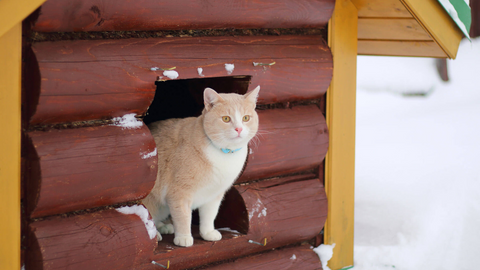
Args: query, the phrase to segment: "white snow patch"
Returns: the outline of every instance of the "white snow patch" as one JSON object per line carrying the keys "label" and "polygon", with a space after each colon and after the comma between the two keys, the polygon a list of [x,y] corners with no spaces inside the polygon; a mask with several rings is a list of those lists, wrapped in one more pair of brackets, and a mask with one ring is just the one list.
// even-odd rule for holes
{"label": "white snow patch", "polygon": [[[395,269],[410,270],[427,269],[444,270],[448,269],[463,270],[476,269],[480,262],[479,252],[480,248],[480,192],[480,144],[478,139],[480,131],[480,93],[479,88],[480,78],[476,73],[480,68],[480,38],[474,38],[471,43],[465,39],[461,42],[456,59],[448,62],[450,82],[442,82],[435,70],[435,60],[427,58],[373,57],[359,56],[356,114],[355,181],[355,203],[354,270],[391,270]],[[418,91],[421,85],[435,88],[427,97],[405,97],[398,94],[392,95],[392,90],[399,92]],[[379,91],[368,91],[367,84]],[[406,89],[399,89],[398,85],[403,85]]]}
{"label": "white snow patch", "polygon": [[296,255],[294,253],[290,259],[292,260],[296,260]]}
{"label": "white snow patch", "polygon": [[249,221],[253,217],[255,213],[259,213],[258,215],[259,219],[262,215],[265,216],[267,215],[267,208],[265,207],[264,206],[262,210],[261,208],[263,205],[263,204],[260,199],[257,199],[257,200],[253,207],[252,206],[252,210],[249,214]]}
{"label": "white snow patch", "polygon": [[143,159],[147,159],[153,157],[157,155],[157,150],[156,148],[151,152],[147,153],[143,153],[143,155],[141,152],[142,158]]}
{"label": "white snow patch", "polygon": [[160,69],[159,67],[153,67],[149,69],[152,71],[156,71]]}
{"label": "white snow patch", "polygon": [[177,71],[173,70],[165,70],[163,73],[163,75],[171,79],[175,79],[179,77],[179,75]]}
{"label": "white snow patch", "polygon": [[326,245],[322,244],[319,246],[313,249],[313,250],[319,257],[321,261],[323,270],[331,270],[327,265],[328,261],[332,258],[333,254],[333,250],[335,246],[335,243],[331,245]]}
{"label": "white snow patch", "polygon": [[131,206],[126,206],[115,209],[119,212],[123,214],[135,214],[141,218],[141,219],[144,223],[150,239],[154,239],[155,238],[157,234],[157,230],[155,226],[153,221],[149,218],[149,213],[147,209],[142,205],[135,205]]}
{"label": "white snow patch", "polygon": [[224,227],[226,228],[220,228],[216,230],[222,231],[226,231],[238,234],[239,234],[241,233],[236,230],[234,230],[228,227]]}
{"label": "white snow patch", "polygon": [[134,113],[130,114],[127,114],[122,117],[117,117],[112,119],[114,123],[113,125],[115,126],[119,126],[127,129],[134,129],[142,127],[143,123],[143,122],[136,119]]}
{"label": "white snow patch", "polygon": [[203,68],[199,67],[200,68],[197,68],[198,75],[202,77],[204,77],[203,73],[201,72],[203,72]]}
{"label": "white snow patch", "polygon": [[229,75],[232,74],[232,73],[234,69],[234,64],[225,64],[225,68],[227,72]]}

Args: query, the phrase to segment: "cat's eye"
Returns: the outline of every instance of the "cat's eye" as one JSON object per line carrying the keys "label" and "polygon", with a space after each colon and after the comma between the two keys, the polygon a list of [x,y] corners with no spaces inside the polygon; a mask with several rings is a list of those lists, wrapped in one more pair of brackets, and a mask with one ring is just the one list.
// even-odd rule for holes
{"label": "cat's eye", "polygon": [[231,121],[231,118],[228,116],[223,116],[222,119],[225,123],[227,123]]}
{"label": "cat's eye", "polygon": [[243,118],[243,122],[248,122],[250,120],[250,116],[249,115],[245,115]]}

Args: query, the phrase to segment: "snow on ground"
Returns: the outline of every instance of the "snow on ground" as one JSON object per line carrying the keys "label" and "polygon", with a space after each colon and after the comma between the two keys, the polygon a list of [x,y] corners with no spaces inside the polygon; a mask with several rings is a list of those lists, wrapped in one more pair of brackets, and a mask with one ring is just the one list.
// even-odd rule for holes
{"label": "snow on ground", "polygon": [[[355,246],[354,270],[384,270],[388,269],[405,270],[462,270],[480,269],[480,38],[472,42],[462,41],[456,60],[448,62],[450,82],[442,83],[436,72],[434,60],[424,58],[358,57],[356,155]],[[429,92],[426,96],[403,96],[402,93]]]}

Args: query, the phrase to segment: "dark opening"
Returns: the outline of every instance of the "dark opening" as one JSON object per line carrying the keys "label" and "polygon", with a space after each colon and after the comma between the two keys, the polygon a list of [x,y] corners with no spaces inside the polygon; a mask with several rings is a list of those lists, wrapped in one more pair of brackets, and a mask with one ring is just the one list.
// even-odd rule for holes
{"label": "dark opening", "polygon": [[250,83],[251,76],[232,76],[228,77],[219,77],[213,78],[191,79],[160,81],[155,82],[157,87],[155,97],[146,114],[143,121],[148,125],[153,122],[173,118],[178,118],[195,117],[200,115],[204,107],[203,98],[203,92],[205,88],[209,87],[220,93],[232,93],[245,94]]}

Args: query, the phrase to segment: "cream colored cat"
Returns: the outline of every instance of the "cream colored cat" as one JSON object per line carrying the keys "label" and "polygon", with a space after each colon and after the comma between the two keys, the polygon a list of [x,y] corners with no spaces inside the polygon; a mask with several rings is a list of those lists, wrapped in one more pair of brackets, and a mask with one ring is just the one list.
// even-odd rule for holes
{"label": "cream colored cat", "polygon": [[[220,94],[209,88],[204,89],[204,101],[205,107],[201,116],[182,119],[172,119],[151,123],[149,127],[157,145],[158,157],[158,172],[155,186],[151,192],[143,201],[153,218],[157,228],[157,239],[161,240],[161,234],[175,233],[174,244],[186,247],[193,245],[193,238],[191,232],[191,211],[198,208],[200,220],[200,236],[207,241],[219,241],[222,236],[214,227],[214,221],[225,192],[230,188],[239,175],[246,160],[248,148],[247,144],[255,135],[258,129],[259,120],[255,108],[260,87],[258,85],[254,90],[244,95],[232,94]],[[171,215],[173,226],[167,219]]]}

